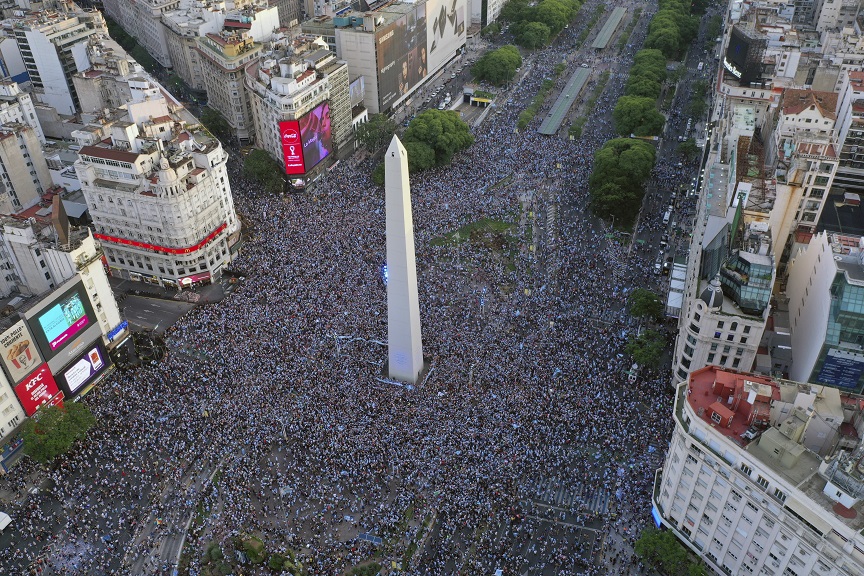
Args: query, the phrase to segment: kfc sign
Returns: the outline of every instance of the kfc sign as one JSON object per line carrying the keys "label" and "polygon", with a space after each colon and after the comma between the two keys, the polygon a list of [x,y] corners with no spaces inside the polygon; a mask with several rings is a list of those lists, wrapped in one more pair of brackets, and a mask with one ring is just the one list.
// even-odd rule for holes
{"label": "kfc sign", "polygon": [[44,404],[48,403],[57,396],[60,392],[56,383],[46,363],[44,363],[19,384],[15,388],[15,392],[27,416],[31,416]]}
{"label": "kfc sign", "polygon": [[292,175],[305,174],[305,167],[303,157],[303,149],[300,130],[298,120],[280,122],[279,127],[286,174]]}

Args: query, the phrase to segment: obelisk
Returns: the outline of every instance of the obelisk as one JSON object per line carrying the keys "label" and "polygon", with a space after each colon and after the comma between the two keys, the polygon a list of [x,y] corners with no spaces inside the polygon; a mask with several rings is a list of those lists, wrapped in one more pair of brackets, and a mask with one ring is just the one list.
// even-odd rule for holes
{"label": "obelisk", "polygon": [[385,167],[386,250],[387,266],[388,348],[389,375],[392,379],[415,384],[423,367],[422,344],[410,188],[407,153],[398,137],[394,136],[386,152]]}

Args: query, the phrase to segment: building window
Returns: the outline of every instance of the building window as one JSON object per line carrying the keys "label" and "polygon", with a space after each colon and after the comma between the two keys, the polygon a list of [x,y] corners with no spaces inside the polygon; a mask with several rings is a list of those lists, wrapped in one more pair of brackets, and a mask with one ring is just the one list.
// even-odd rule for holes
{"label": "building window", "polygon": [[774,492],[774,497],[781,501],[781,502],[785,502],[787,496],[784,492],[779,489],[775,489]]}
{"label": "building window", "polygon": [[769,485],[769,481],[761,476],[760,474],[757,478],[757,482],[763,489],[767,489]]}
{"label": "building window", "polygon": [[707,363],[711,364],[714,362],[715,358],[716,355],[714,353],[710,353],[707,358]]}
{"label": "building window", "polygon": [[749,467],[746,463],[742,463],[740,466],[740,470],[748,476],[752,475],[752,468]]}

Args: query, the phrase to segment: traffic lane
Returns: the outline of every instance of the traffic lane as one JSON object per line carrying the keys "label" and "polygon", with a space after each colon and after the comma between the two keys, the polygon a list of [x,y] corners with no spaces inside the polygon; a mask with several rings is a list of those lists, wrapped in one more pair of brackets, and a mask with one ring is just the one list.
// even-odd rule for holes
{"label": "traffic lane", "polygon": [[123,310],[124,316],[132,326],[162,333],[196,305],[192,303],[129,295],[123,303]]}

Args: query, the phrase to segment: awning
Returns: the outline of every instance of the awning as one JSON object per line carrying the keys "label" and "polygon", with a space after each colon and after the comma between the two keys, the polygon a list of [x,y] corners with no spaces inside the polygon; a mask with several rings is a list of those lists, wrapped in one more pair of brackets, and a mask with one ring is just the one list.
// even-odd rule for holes
{"label": "awning", "polygon": [[210,272],[204,272],[206,273],[192,275],[180,279],[179,283],[182,285],[189,285],[193,283],[198,282],[205,281],[210,279]]}

